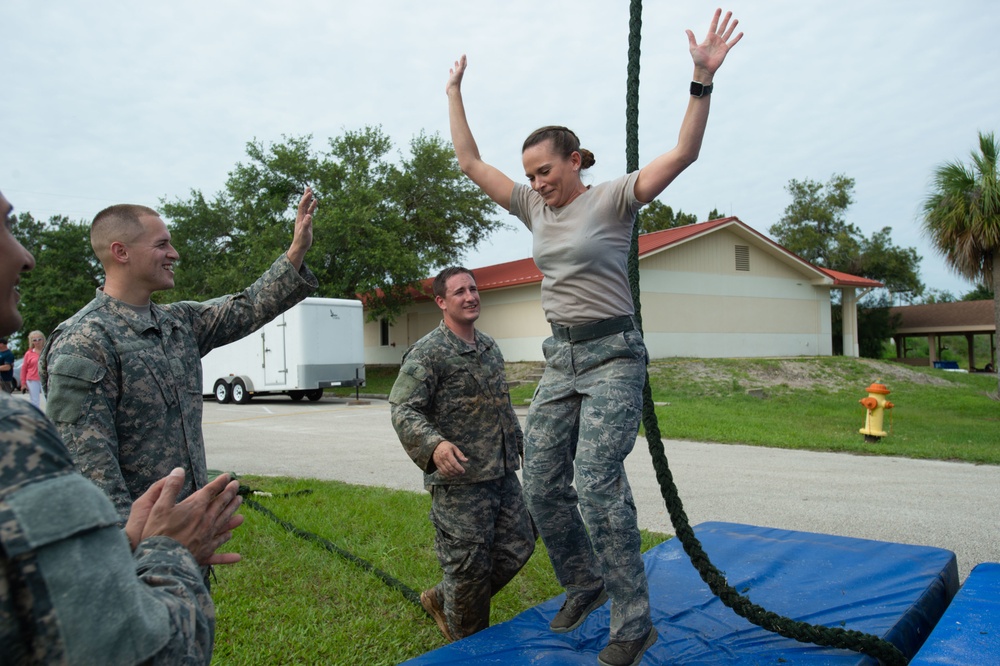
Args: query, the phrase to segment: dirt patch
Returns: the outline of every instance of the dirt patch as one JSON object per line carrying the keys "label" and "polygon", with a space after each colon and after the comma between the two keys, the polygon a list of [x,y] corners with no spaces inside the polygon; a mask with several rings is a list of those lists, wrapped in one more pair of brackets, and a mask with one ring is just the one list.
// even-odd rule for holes
{"label": "dirt patch", "polygon": [[505,364],[505,372],[507,377],[508,383],[523,382],[537,382],[540,378],[545,364],[541,362],[515,362]]}
{"label": "dirt patch", "polygon": [[[650,374],[669,373],[677,380],[706,384],[726,385],[734,388],[757,389],[781,386],[793,389],[811,389],[820,388],[831,391],[856,389],[858,384],[857,365],[831,362],[823,359],[755,359],[751,360],[727,359],[674,359],[655,362],[650,368]],[[861,381],[877,382],[890,384],[894,381],[903,381],[921,384],[945,386],[950,385],[948,379],[931,375],[899,364],[871,359],[851,359],[866,368]]]}
{"label": "dirt patch", "polygon": [[[793,359],[666,359],[655,361],[648,367],[651,376],[662,374],[671,379],[671,383],[688,383],[729,389],[748,390],[781,387],[806,390],[820,388],[831,391],[864,389],[868,382],[884,383],[891,386],[894,381],[925,385],[948,386],[952,384],[946,376],[938,376],[897,363],[872,359],[821,359],[797,358]],[[520,362],[506,364],[507,381],[514,384],[539,381],[545,363]]]}

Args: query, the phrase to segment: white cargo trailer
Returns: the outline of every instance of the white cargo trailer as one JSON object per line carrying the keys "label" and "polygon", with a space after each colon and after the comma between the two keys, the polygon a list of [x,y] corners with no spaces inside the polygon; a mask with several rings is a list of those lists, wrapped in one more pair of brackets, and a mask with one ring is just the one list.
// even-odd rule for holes
{"label": "white cargo trailer", "polygon": [[291,308],[257,331],[241,339],[213,350],[202,359],[203,381],[203,395],[213,395],[219,403],[233,402],[244,404],[254,395],[286,393],[294,400],[305,398],[315,402],[322,397],[324,388],[339,386],[363,386],[365,381],[362,302],[355,300],[310,297]]}

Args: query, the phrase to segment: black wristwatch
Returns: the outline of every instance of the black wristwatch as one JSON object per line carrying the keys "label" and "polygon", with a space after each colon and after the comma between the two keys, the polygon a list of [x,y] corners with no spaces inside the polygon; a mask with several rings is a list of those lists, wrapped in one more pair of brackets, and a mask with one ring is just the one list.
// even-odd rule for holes
{"label": "black wristwatch", "polygon": [[690,94],[694,97],[700,97],[708,95],[712,93],[714,87],[714,83],[707,86],[698,81],[692,81],[690,85]]}

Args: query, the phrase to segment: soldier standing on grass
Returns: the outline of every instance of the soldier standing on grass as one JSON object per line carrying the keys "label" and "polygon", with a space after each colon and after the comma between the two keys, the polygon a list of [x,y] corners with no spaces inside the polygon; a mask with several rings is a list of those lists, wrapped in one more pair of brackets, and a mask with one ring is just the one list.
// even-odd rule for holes
{"label": "soldier standing on grass", "polygon": [[55,423],[82,473],[103,489],[113,501],[123,521],[128,518],[132,502],[151,484],[177,466],[187,471],[182,497],[207,484],[207,474],[202,425],[202,371],[200,359],[214,348],[245,337],[306,297],[319,283],[302,261],[314,238],[312,220],[317,204],[308,187],[299,203],[291,245],[256,282],[242,292],[202,302],[182,302],[166,305],[151,303],[151,294],[174,287],[174,264],[180,257],[170,242],[170,233],[157,212],[144,206],[121,204],[100,211],[91,225],[91,242],[107,278],[92,302],[54,330],[38,363],[48,399],[46,412]]}
{"label": "soldier standing on grass", "polygon": [[523,453],[522,432],[510,400],[502,354],[493,339],[474,328],[481,311],[479,295],[473,272],[459,266],[442,270],[433,283],[434,300],[443,313],[443,323],[408,349],[390,396],[392,422],[406,452],[424,472],[424,481],[432,496],[431,520],[436,529],[435,549],[443,571],[443,581],[421,594],[421,601],[449,643],[489,627],[490,599],[522,569],[534,550],[535,536],[517,475]]}
{"label": "soldier standing on grass", "polygon": [[[183,469],[175,469],[138,497],[124,530],[117,529],[118,513],[103,492],[80,475],[50,420],[26,401],[0,395],[0,664],[210,664],[215,630],[214,606],[198,565],[229,564],[240,560],[239,554],[215,552],[241,523],[238,483],[224,474],[179,504],[174,502],[185,481]],[[12,235],[11,205],[0,193],[0,337],[14,332],[24,323],[17,309],[20,275],[35,268],[34,258]]]}

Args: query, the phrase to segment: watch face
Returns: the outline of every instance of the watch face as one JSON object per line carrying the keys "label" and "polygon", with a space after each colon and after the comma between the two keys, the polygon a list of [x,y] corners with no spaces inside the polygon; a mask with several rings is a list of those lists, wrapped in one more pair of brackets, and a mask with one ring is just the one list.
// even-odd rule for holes
{"label": "watch face", "polygon": [[696,81],[692,81],[690,87],[690,95],[697,97],[702,97],[704,90],[704,85],[701,83]]}

